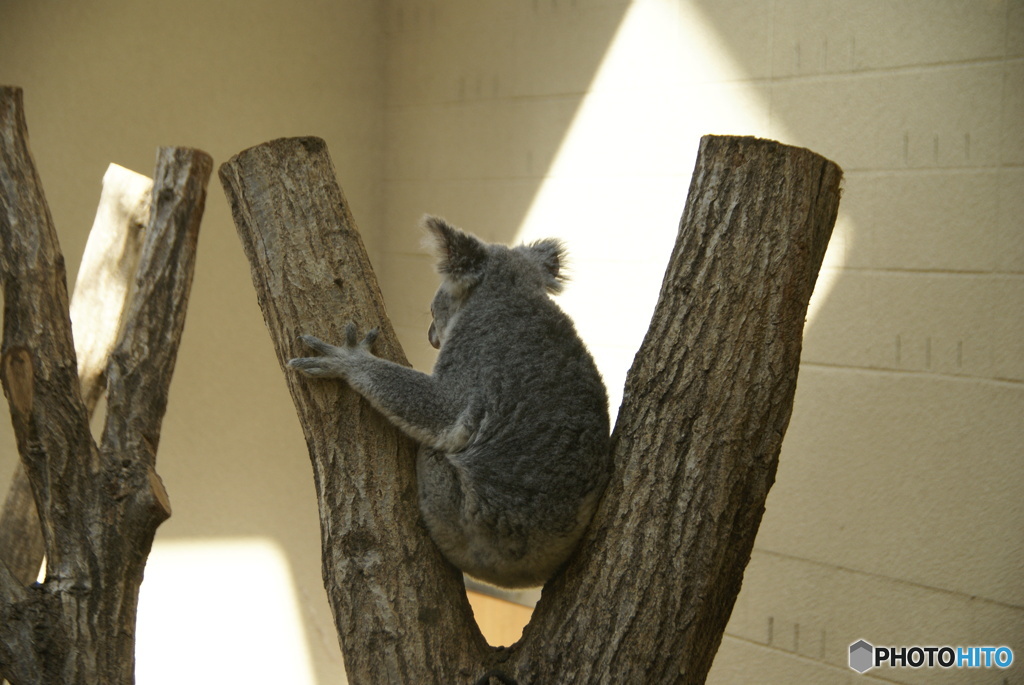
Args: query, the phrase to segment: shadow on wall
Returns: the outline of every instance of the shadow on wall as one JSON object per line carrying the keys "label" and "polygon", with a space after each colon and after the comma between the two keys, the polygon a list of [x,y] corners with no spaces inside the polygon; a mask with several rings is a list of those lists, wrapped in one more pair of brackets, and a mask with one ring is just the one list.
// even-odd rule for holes
{"label": "shadow on wall", "polygon": [[488,241],[512,242],[569,131],[631,3],[618,0],[581,9],[576,2],[480,3],[463,0],[459,2],[405,5],[397,2],[388,14],[386,30],[388,61],[385,179],[389,210],[386,239],[392,252],[404,253],[419,243],[408,235],[427,206],[435,214],[458,213],[459,222]]}

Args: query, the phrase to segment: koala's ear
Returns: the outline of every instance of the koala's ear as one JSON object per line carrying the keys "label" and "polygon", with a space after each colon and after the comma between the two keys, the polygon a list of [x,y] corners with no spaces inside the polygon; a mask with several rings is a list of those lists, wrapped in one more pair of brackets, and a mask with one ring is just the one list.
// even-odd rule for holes
{"label": "koala's ear", "polygon": [[432,237],[433,247],[438,259],[437,270],[460,290],[469,289],[478,282],[482,276],[487,257],[486,245],[478,239],[450,225],[443,218],[427,215],[422,219],[422,224]]}
{"label": "koala's ear", "polygon": [[568,277],[565,271],[567,252],[565,246],[559,239],[549,238],[534,242],[525,247],[528,254],[541,266],[544,277],[546,290],[553,295],[561,292]]}

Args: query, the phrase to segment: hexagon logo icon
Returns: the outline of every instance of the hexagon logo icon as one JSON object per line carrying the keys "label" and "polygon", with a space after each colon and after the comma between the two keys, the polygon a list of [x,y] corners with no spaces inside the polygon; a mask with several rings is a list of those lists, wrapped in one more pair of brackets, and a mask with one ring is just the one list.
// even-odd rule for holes
{"label": "hexagon logo icon", "polygon": [[859,673],[863,673],[873,667],[873,655],[874,649],[872,645],[862,639],[850,645],[849,650],[849,667]]}

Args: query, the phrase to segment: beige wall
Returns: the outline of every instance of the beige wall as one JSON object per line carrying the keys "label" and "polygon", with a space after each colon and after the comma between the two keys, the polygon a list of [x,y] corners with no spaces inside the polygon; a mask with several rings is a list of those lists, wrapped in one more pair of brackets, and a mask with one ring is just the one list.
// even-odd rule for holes
{"label": "beige wall", "polygon": [[[614,404],[653,307],[686,193],[698,138],[703,133],[755,134],[809,147],[837,161],[847,172],[841,215],[810,314],[795,410],[745,585],[711,677],[711,683],[854,682],[846,663],[848,644],[863,638],[876,644],[1009,645],[1024,655],[1024,216],[1024,2],[1008,1],[695,0],[480,2],[455,1],[393,3],[388,13],[383,286],[411,357],[429,369],[426,302],[435,281],[412,228],[422,211],[438,212],[487,238],[508,240],[558,234],[568,240],[575,278],[559,301],[573,315],[605,374]],[[894,682],[965,682],[965,673],[903,672],[884,674]],[[1022,666],[976,682],[1024,682]]]}
{"label": "beige wall", "polygon": [[[757,545],[711,681],[722,683],[855,682],[845,664],[847,645],[861,637],[877,644],[1009,644],[1024,655],[1024,430],[1024,205],[1024,3],[1019,0],[773,0],[506,0],[293,2],[61,3],[0,1],[0,82],[24,86],[34,151],[70,266],[82,251],[104,168],[110,160],[149,173],[157,144],[188,144],[211,151],[217,164],[244,148],[281,135],[324,136],[358,221],[368,235],[391,315],[415,364],[430,368],[427,303],[436,281],[414,225],[423,212],[439,213],[488,239],[510,241],[557,234],[569,241],[574,280],[561,300],[594,351],[616,406],[625,373],[647,325],[685,198],[698,138],[703,133],[755,134],[810,147],[842,164],[847,178],[839,222],[810,314],[796,406]],[[176,513],[160,530],[142,599],[167,612],[184,606],[207,612],[139,655],[140,677],[172,663],[202,674],[204,636],[260,630],[271,643],[292,645],[306,682],[337,682],[342,667],[320,580],[315,500],[304,446],[265,332],[221,190],[213,181],[189,314],[158,460]],[[246,575],[264,579],[265,603],[281,610],[244,617],[228,598],[244,593]],[[963,682],[964,673],[898,672],[883,674],[893,682]],[[221,649],[221,659],[233,668],[264,655],[250,643]],[[15,458],[7,425],[0,421],[0,476],[6,476]],[[192,582],[186,599],[158,603],[176,583]],[[1023,682],[1019,665],[990,682]]]}

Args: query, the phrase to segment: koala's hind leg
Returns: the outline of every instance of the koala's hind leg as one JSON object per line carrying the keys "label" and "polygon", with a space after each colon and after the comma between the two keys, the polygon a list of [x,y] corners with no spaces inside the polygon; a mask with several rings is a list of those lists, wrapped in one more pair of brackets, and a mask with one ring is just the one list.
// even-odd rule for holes
{"label": "koala's hind leg", "polygon": [[424,446],[418,451],[416,467],[420,509],[432,537],[449,558],[461,556],[458,550],[463,550],[467,547],[466,533],[461,522],[464,517],[464,494],[459,475],[447,456],[443,451]]}

